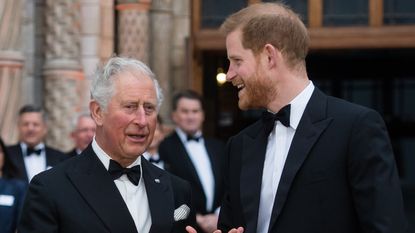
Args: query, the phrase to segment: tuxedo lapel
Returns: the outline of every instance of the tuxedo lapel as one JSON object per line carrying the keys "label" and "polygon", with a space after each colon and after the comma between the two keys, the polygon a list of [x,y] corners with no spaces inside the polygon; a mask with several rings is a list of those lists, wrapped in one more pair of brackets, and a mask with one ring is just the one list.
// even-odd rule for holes
{"label": "tuxedo lapel", "polygon": [[45,147],[46,166],[46,169],[50,169],[49,168],[54,166],[59,163],[60,156],[54,153],[47,147]]}
{"label": "tuxedo lapel", "polygon": [[326,117],[326,113],[327,97],[316,88],[306,108],[299,124],[290,147],[277,191],[272,213],[269,229],[272,229],[273,224],[275,223],[281,212],[287,199],[288,194],[294,179],[301,166],[305,160],[314,144],[316,143],[321,134],[329,125],[332,119]]}
{"label": "tuxedo lapel", "polygon": [[28,182],[28,177],[24,161],[24,157],[20,144],[17,144],[17,145],[10,147],[11,160],[14,160],[14,164],[17,168],[20,173],[20,178]]}
{"label": "tuxedo lapel", "polygon": [[191,176],[191,177],[187,178],[190,180],[191,179],[195,181],[190,183],[197,183],[200,189],[203,190],[203,188],[200,180],[195,167],[192,162],[188,153],[183,143],[176,132],[174,134],[174,140],[176,147],[179,151],[177,160],[180,161],[179,163],[186,167],[185,171],[189,171]]}
{"label": "tuxedo lapel", "polygon": [[222,200],[219,199],[222,198],[219,194],[219,187],[221,182],[221,178],[222,174],[220,169],[221,164],[219,164],[219,161],[215,158],[219,158],[216,156],[221,154],[217,150],[217,149],[213,143],[207,139],[205,139],[205,147],[211,163],[212,172],[214,177],[214,196],[213,205],[214,205]]}
{"label": "tuxedo lapel", "polygon": [[152,233],[165,232],[169,232],[172,227],[173,221],[174,203],[170,181],[167,176],[163,175],[161,171],[154,167],[146,160],[142,159],[141,161],[144,181],[151,214],[152,224],[150,232]]}
{"label": "tuxedo lapel", "polygon": [[263,125],[261,120],[261,125],[257,128],[249,133],[244,135],[242,145],[242,163],[240,180],[241,200],[245,219],[247,220],[245,228],[246,232],[256,232],[256,228],[258,216],[258,212],[262,180],[262,176],[268,137],[263,129]]}
{"label": "tuxedo lapel", "polygon": [[107,227],[110,232],[137,232],[134,222],[125,203],[122,198],[115,184],[109,174],[92,149],[91,144],[80,156],[77,162],[77,166],[67,170],[66,173],[73,184],[86,201],[91,207],[102,221],[103,225]]}

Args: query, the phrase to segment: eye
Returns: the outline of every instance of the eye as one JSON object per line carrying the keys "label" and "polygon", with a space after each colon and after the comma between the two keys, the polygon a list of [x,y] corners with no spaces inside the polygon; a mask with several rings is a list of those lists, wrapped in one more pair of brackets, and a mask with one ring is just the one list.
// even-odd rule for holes
{"label": "eye", "polygon": [[124,105],[123,104],[123,109],[127,110],[125,111],[128,112],[134,112],[137,108],[137,104],[129,103]]}
{"label": "eye", "polygon": [[144,109],[146,113],[146,114],[150,114],[156,111],[156,106],[152,104],[144,104]]}

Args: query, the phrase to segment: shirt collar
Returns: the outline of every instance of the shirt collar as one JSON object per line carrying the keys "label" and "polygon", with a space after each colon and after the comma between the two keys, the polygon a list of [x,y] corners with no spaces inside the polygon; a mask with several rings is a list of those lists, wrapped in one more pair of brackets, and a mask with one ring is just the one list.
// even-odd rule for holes
{"label": "shirt collar", "polygon": [[[42,142],[38,144],[32,149],[38,150],[39,149],[43,150],[45,148],[45,144]],[[20,142],[20,145],[23,152],[26,152],[28,147],[28,145],[26,143],[22,142]]]}
{"label": "shirt collar", "polygon": [[[178,127],[177,126],[175,130],[182,142],[185,143],[187,142],[187,135],[183,130]],[[197,137],[202,137],[202,133],[200,130],[196,132],[194,136]]]}
{"label": "shirt collar", "polygon": [[[95,153],[99,159],[103,164],[106,169],[108,171],[110,159],[112,159],[98,144],[95,139],[95,137],[94,136],[92,143],[92,147]],[[127,167],[129,168],[136,165],[141,165],[141,156],[137,156],[139,157],[131,164]]]}
{"label": "shirt collar", "polygon": [[290,121],[290,126],[294,129],[296,130],[298,126],[302,116],[305,110],[306,106],[310,99],[315,87],[314,86],[311,80],[309,83],[303,91],[299,94],[290,102],[291,106]]}

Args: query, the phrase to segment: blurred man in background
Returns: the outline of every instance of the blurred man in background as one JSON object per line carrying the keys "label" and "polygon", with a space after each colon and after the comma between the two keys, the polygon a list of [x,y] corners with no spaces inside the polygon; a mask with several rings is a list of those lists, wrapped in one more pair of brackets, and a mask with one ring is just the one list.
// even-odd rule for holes
{"label": "blurred man in background", "polygon": [[29,182],[37,174],[54,166],[68,157],[62,152],[47,146],[44,142],[47,132],[47,119],[46,115],[41,108],[29,105],[25,105],[19,110],[18,122],[19,142],[15,145],[8,147],[11,161],[18,169],[20,174],[18,178],[23,179]]}
{"label": "blurred man in background", "polygon": [[92,141],[95,134],[96,126],[95,122],[94,121],[89,113],[83,113],[75,117],[73,124],[73,130],[71,133],[71,137],[74,141],[75,145],[74,149],[67,153],[69,155],[68,156],[72,157],[80,154]]}

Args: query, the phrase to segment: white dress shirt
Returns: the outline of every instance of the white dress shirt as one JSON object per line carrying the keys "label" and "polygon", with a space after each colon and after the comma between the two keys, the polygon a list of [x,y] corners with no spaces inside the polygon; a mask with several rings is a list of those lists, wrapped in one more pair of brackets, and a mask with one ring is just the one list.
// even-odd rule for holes
{"label": "white dress shirt", "polygon": [[189,156],[196,170],[198,176],[202,185],[206,199],[206,207],[207,211],[212,211],[213,202],[214,196],[214,177],[212,168],[209,156],[206,149],[204,140],[200,131],[195,134],[196,137],[200,137],[199,141],[192,140],[188,141],[187,136],[180,128],[176,128],[176,132],[184,145]]}
{"label": "white dress shirt", "polygon": [[[145,233],[149,232],[152,224],[151,215],[148,201],[145,186],[143,180],[143,174],[141,177],[138,186],[135,186],[128,178],[124,173],[123,175],[114,181],[114,182],[127,206],[130,213],[135,223],[137,231],[141,233]],[[111,157],[103,151],[94,138],[92,143],[92,147],[94,151],[107,170],[108,170]],[[129,168],[135,165],[141,165],[141,155],[132,164],[127,167]],[[142,174],[142,168],[140,166],[141,174]]]}
{"label": "white dress shirt", "polygon": [[20,146],[22,150],[25,167],[27,174],[29,183],[33,177],[39,173],[49,169],[47,166],[46,157],[45,147],[44,143],[40,143],[33,148],[36,150],[40,149],[41,151],[40,155],[39,155],[32,153],[31,155],[27,155],[27,148],[28,148],[27,144],[26,144],[22,142],[21,141]]}
{"label": "white dress shirt", "polygon": [[257,231],[259,233],[267,233],[269,227],[272,211],[277,190],[285,163],[291,144],[297,128],[306,106],[314,90],[314,86],[311,81],[306,88],[290,102],[291,106],[290,113],[290,127],[286,127],[279,121],[277,121],[272,132],[269,134],[264,164],[261,188],[259,210],[258,216]]}

